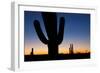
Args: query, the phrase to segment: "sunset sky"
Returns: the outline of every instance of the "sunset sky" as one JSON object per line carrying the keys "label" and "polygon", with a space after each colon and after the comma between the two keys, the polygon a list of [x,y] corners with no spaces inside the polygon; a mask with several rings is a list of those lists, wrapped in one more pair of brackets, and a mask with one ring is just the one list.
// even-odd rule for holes
{"label": "sunset sky", "polygon": [[[73,43],[74,49],[74,53],[85,53],[90,51],[90,14],[82,14],[76,13],[78,14],[74,13],[58,13],[57,11],[57,25],[59,25],[59,21],[60,17],[64,17],[65,19],[65,25],[64,34],[64,38],[62,42],[59,46],[59,53],[69,53],[69,49],[70,43]],[[34,47],[34,54],[48,54],[48,49],[47,45],[43,44],[39,39],[35,30],[34,25],[33,27],[33,22],[34,20],[38,20],[40,23],[40,25],[44,34],[46,37],[48,39],[45,29],[43,21],[41,14],[41,12],[28,11],[24,11],[24,43],[25,55],[29,55],[32,47],[33,49]]]}

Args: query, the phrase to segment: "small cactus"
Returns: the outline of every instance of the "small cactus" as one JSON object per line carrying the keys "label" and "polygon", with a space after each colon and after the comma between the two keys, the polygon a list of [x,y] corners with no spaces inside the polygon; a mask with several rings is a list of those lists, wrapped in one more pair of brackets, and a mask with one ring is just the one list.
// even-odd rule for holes
{"label": "small cactus", "polygon": [[33,47],[30,54],[31,55],[33,55]]}
{"label": "small cactus", "polygon": [[73,44],[70,44],[69,53],[72,54],[73,54]]}

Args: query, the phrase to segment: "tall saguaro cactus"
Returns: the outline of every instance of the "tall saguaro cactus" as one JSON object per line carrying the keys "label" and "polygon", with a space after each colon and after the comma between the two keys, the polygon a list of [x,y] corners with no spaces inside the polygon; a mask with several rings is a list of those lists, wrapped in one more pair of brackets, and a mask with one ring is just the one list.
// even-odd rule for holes
{"label": "tall saguaro cactus", "polygon": [[72,54],[73,54],[73,49],[74,51],[73,47],[73,44],[70,44],[69,53]]}
{"label": "tall saguaro cactus", "polygon": [[48,39],[47,41],[47,39],[43,33],[41,27],[40,26],[40,22],[37,20],[35,20],[33,24],[34,24],[35,29],[40,40],[41,41],[45,44],[49,45],[48,46],[48,53],[50,57],[56,57],[58,54],[58,45],[61,44],[62,40],[63,41],[64,30],[64,26],[65,22],[64,17],[61,17],[59,23],[59,31],[57,31],[57,17],[56,13],[46,12],[42,12],[42,14],[41,12],[44,23],[45,28],[47,33]]}

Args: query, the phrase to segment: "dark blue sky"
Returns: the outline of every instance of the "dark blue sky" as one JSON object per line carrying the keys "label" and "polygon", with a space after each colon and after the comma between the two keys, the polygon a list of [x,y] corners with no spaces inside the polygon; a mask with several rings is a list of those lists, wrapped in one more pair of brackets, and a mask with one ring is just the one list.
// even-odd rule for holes
{"label": "dark blue sky", "polygon": [[[62,45],[68,48],[70,43],[72,43],[76,45],[76,49],[79,44],[81,49],[84,45],[84,47],[89,49],[90,45],[90,14],[86,14],[72,13],[58,13],[57,11],[57,23],[59,26],[59,19],[60,17],[64,17],[65,19],[65,26],[64,35],[64,39]],[[43,44],[38,38],[38,37],[33,25],[33,21],[36,20],[40,21],[41,27],[46,37],[48,38],[46,34],[46,32],[44,26],[43,20],[41,14],[41,12],[28,11],[24,11],[24,24],[25,22],[24,27],[24,34],[25,44],[25,48],[31,48],[37,46],[33,44]],[[79,46],[78,47],[79,49]]]}

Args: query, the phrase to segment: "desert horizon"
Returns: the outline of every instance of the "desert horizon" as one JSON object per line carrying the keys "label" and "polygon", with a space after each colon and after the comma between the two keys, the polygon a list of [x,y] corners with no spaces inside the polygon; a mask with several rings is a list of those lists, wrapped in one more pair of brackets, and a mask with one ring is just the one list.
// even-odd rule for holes
{"label": "desert horizon", "polygon": [[[48,54],[48,49],[44,50],[46,49],[34,49],[33,54],[36,55],[41,55]],[[74,49],[73,52],[74,54],[81,53],[90,53],[90,49]],[[59,47],[58,53],[61,54],[69,54],[69,49],[62,48],[60,49]],[[31,49],[25,49],[24,54],[25,55],[30,55],[31,51]]]}

